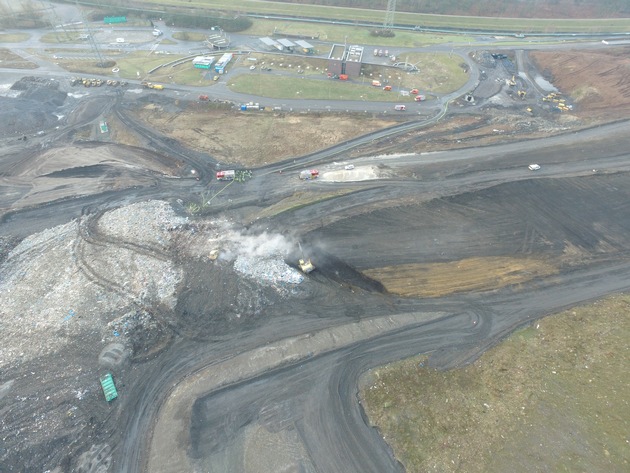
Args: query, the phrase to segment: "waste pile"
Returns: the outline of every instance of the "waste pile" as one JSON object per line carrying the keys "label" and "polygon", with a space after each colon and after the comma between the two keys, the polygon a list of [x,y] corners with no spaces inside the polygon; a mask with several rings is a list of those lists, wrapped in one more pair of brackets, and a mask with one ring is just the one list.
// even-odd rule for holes
{"label": "waste pile", "polygon": [[272,255],[268,257],[250,257],[246,255],[239,255],[234,262],[234,269],[238,272],[263,284],[269,284],[277,287],[286,284],[293,285],[303,283],[304,277],[298,271],[285,263],[281,255]]}

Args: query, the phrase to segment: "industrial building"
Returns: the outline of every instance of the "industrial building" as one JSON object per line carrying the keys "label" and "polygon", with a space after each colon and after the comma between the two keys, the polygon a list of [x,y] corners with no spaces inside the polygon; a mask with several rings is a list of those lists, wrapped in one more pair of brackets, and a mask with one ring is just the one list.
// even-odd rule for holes
{"label": "industrial building", "polygon": [[195,68],[204,69],[210,69],[211,66],[214,61],[214,57],[208,56],[196,56],[192,61],[193,65]]}
{"label": "industrial building", "polygon": [[314,46],[307,42],[302,40],[291,41],[291,40],[285,38],[275,39],[268,37],[262,37],[258,39],[263,45],[265,49],[272,50],[276,50],[286,52],[299,52],[303,54],[314,54]]}
{"label": "industrial building", "polygon": [[356,45],[347,46],[347,45],[334,44],[331,49],[328,59],[328,72],[337,76],[344,74],[350,77],[358,77],[361,71],[361,67],[364,48],[360,46]]}

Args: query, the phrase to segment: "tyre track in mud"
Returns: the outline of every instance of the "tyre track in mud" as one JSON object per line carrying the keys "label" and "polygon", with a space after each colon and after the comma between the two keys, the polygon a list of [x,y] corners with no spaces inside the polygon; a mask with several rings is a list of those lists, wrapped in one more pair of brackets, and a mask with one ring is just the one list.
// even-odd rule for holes
{"label": "tyre track in mud", "polygon": [[130,130],[148,140],[149,146],[162,153],[168,156],[175,156],[191,167],[196,170],[198,178],[205,183],[211,179],[212,173],[208,170],[217,164],[217,161],[207,155],[183,147],[175,140],[159,134],[142,124],[127,113],[119,106],[114,109],[116,117]]}

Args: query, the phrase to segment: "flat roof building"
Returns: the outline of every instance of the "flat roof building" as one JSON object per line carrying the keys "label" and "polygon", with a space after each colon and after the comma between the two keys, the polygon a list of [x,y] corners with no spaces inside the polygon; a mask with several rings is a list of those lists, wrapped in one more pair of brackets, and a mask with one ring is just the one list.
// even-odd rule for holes
{"label": "flat roof building", "polygon": [[328,59],[328,72],[337,75],[345,74],[349,76],[356,77],[360,76],[363,52],[363,47],[355,45],[349,46],[337,44],[334,44],[331,49]]}

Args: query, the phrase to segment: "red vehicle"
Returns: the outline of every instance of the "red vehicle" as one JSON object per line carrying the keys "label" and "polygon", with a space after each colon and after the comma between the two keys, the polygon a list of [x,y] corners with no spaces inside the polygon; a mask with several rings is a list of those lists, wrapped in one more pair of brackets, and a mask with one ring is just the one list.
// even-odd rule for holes
{"label": "red vehicle", "polygon": [[299,175],[300,179],[305,180],[309,180],[318,178],[319,174],[319,171],[315,169],[311,170],[307,170],[301,171]]}
{"label": "red vehicle", "polygon": [[207,101],[209,100],[209,96],[207,95],[199,95],[198,99],[201,101]]}
{"label": "red vehicle", "polygon": [[217,171],[216,176],[217,180],[224,181],[229,181],[234,180],[235,176],[235,171],[233,170],[228,170],[224,171]]}
{"label": "red vehicle", "polygon": [[416,95],[420,92],[419,91],[418,89],[412,89],[410,92],[410,94],[415,95]]}

